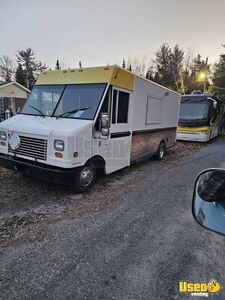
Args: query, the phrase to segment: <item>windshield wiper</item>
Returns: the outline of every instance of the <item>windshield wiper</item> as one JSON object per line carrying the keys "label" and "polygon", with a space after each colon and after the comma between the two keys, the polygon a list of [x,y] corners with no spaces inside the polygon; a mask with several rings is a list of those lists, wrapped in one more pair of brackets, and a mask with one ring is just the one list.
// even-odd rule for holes
{"label": "windshield wiper", "polygon": [[75,113],[79,111],[86,110],[90,108],[91,107],[85,107],[83,108],[75,109],[61,114],[55,118],[57,119],[61,117]]}
{"label": "windshield wiper", "polygon": [[30,107],[41,113],[42,116],[45,117],[44,113],[42,111],[35,107],[31,105],[29,105]]}

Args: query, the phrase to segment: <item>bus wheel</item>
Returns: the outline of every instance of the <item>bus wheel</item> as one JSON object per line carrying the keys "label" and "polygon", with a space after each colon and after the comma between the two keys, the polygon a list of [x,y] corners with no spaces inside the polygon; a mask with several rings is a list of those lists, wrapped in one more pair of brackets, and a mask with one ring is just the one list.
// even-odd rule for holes
{"label": "bus wheel", "polygon": [[159,146],[156,154],[155,157],[157,160],[162,160],[164,157],[166,150],[166,146],[164,142],[161,142]]}
{"label": "bus wheel", "polygon": [[90,163],[87,164],[78,169],[77,170],[75,174],[75,182],[73,188],[74,191],[78,193],[83,193],[87,191],[91,188],[92,188],[95,183],[96,179],[96,169],[94,165]]}

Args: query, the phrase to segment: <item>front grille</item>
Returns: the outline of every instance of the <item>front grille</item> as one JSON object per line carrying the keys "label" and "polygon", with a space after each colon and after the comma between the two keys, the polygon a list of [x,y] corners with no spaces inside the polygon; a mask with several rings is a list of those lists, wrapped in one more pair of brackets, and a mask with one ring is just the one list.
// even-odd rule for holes
{"label": "front grille", "polygon": [[29,157],[36,159],[45,160],[47,160],[47,140],[43,139],[27,137],[23,136],[19,136],[20,138],[20,143],[19,147],[15,150],[12,149],[9,143],[9,150],[8,148],[9,153],[13,153],[15,155],[21,155]]}

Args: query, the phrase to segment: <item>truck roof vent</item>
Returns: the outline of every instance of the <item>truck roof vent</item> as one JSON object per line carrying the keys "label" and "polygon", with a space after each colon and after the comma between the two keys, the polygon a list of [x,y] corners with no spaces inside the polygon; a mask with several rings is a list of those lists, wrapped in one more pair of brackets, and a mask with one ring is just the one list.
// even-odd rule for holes
{"label": "truck roof vent", "polygon": [[193,90],[191,94],[193,95],[197,95],[202,94],[202,91],[200,90],[194,90],[194,92]]}

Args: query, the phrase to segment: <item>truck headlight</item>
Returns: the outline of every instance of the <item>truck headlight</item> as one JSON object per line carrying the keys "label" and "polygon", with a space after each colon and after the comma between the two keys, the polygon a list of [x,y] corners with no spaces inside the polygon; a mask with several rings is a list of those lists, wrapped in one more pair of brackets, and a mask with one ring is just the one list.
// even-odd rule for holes
{"label": "truck headlight", "polygon": [[5,141],[7,140],[7,133],[4,131],[0,131],[0,140]]}
{"label": "truck headlight", "polygon": [[62,140],[54,140],[54,149],[57,151],[64,151],[64,141]]}

